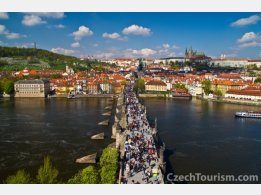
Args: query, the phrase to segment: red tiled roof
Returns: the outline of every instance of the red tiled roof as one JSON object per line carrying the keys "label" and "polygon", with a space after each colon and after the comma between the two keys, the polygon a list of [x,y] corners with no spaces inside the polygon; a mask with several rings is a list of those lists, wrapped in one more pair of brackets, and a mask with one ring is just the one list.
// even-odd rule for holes
{"label": "red tiled roof", "polygon": [[235,79],[241,79],[241,78],[240,74],[234,73],[228,73],[230,74],[224,73],[222,73],[217,76],[220,78]]}
{"label": "red tiled roof", "polygon": [[154,79],[155,80],[151,80],[146,83],[146,85],[155,85],[162,86],[166,86],[168,85],[164,82],[163,81]]}
{"label": "red tiled roof", "polygon": [[220,85],[235,86],[241,86],[246,84],[242,81],[243,82],[237,81],[239,82],[228,80],[216,80],[212,81],[212,84],[216,85]]}
{"label": "red tiled roof", "polygon": [[248,60],[248,62],[261,62],[261,60]]}
{"label": "red tiled roof", "polygon": [[242,95],[257,96],[261,96],[261,90],[248,90],[242,89],[244,90],[229,90],[225,93],[230,94]]}

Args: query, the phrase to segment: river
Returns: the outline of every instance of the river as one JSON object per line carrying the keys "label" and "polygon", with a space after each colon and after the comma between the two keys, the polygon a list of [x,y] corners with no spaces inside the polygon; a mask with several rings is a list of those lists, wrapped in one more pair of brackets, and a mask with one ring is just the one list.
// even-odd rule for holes
{"label": "river", "polygon": [[[54,165],[59,171],[59,179],[65,181],[86,165],[75,164],[75,159],[94,152],[99,152],[114,140],[110,140],[111,132],[111,126],[105,127],[96,125],[100,121],[110,118],[101,114],[107,111],[103,109],[111,103],[110,98],[86,98],[70,99],[64,98],[42,99],[38,98],[34,99],[23,98],[11,99],[1,98],[0,103],[0,181],[2,182],[8,175],[13,174],[19,169],[26,169],[32,176],[36,175],[37,170],[42,163],[44,155],[49,155]],[[219,173],[236,175],[243,174],[257,174],[261,179],[261,119],[240,119],[234,118],[234,112],[241,110],[257,110],[259,107],[203,101],[195,99],[189,100],[178,100],[159,98],[148,98],[142,100],[146,106],[148,115],[152,122],[156,116],[160,135],[166,144],[167,168],[169,172],[174,172],[179,175],[184,175],[190,173],[215,174]],[[106,140],[91,140],[89,136],[101,132],[105,132]]]}
{"label": "river", "polygon": [[156,116],[160,136],[165,142],[167,149],[166,153],[169,163],[168,171],[176,173],[178,175],[186,175],[190,173],[215,174],[241,175],[248,174],[259,175],[259,184],[261,177],[261,119],[242,119],[233,117],[236,111],[253,110],[260,110],[260,107],[221,103],[204,101],[196,99],[188,100],[179,100],[159,98],[142,99],[147,108],[147,112],[152,122]]}
{"label": "river", "polygon": [[[19,169],[24,169],[30,173],[32,177],[35,177],[37,170],[43,161],[43,156],[48,155],[50,156],[54,166],[59,170],[59,179],[65,181],[77,172],[77,171],[85,166],[75,163],[75,159],[95,152],[101,152],[106,146],[114,141],[110,139],[111,133],[111,126],[99,126],[98,123],[111,117],[109,116],[102,116],[102,113],[106,112],[105,107],[112,104],[110,98],[80,98],[76,99],[58,98],[47,99],[35,98],[20,98],[12,99],[0,98],[0,183],[9,175],[13,174]],[[90,136],[100,132],[105,132],[106,140],[91,140]]]}

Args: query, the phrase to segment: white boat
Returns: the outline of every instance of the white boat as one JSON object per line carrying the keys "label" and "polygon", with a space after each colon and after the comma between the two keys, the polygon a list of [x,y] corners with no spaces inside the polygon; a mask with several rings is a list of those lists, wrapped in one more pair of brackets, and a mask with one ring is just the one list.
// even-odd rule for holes
{"label": "white boat", "polygon": [[261,111],[243,111],[241,112],[237,112],[235,113],[235,117],[251,118],[261,118]]}

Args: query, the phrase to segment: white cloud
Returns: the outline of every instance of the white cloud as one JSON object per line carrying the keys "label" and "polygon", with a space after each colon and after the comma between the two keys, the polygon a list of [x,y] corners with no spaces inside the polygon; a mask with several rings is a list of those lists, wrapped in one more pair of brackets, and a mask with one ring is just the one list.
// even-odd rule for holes
{"label": "white cloud", "polygon": [[9,18],[8,13],[4,12],[0,12],[0,19],[8,19]]}
{"label": "white cloud", "polygon": [[71,55],[75,53],[73,50],[66,49],[62,48],[53,48],[50,50],[54,53],[62,54],[67,55]]}
{"label": "white cloud", "polygon": [[231,26],[236,27],[247,26],[245,25],[256,24],[259,20],[260,22],[261,18],[259,15],[255,15],[251,16],[247,18],[242,18],[232,23]]}
{"label": "white cloud", "polygon": [[58,19],[63,18],[65,17],[64,12],[31,12],[27,13],[29,14],[41,17],[51,18]]}
{"label": "white cloud", "polygon": [[82,26],[79,27],[77,31],[74,32],[70,35],[74,36],[75,41],[76,40],[80,40],[84,37],[86,36],[90,36],[94,34],[93,33],[88,27],[82,25]]}
{"label": "white cloud", "polygon": [[253,32],[248,32],[244,34],[241,38],[237,40],[238,44],[238,49],[240,49],[250,47],[254,47],[261,46],[261,35],[257,34]]}
{"label": "white cloud", "polygon": [[135,25],[132,25],[123,29],[122,33],[128,35],[130,34],[135,35],[149,36],[151,34],[151,30],[148,28],[140,26],[133,24]]}
{"label": "white cloud", "polygon": [[17,33],[10,32],[6,33],[6,38],[9,39],[17,39],[22,38],[27,36],[23,35],[22,35],[18,33]]}
{"label": "white cloud", "polygon": [[18,33],[10,32],[9,29],[8,31],[4,25],[0,25],[0,34],[4,35],[7,39],[17,39],[22,38],[27,36],[25,35],[23,35]]}
{"label": "white cloud", "polygon": [[175,49],[179,49],[180,47],[174,44],[173,46],[172,44],[172,48]]}
{"label": "white cloud", "polygon": [[244,34],[241,38],[237,40],[238,43],[242,43],[246,42],[260,39],[260,36],[257,34],[253,32],[248,32]]}
{"label": "white cloud", "polygon": [[232,58],[237,57],[237,54],[235,53],[230,53],[228,54],[224,54],[225,58]]}
{"label": "white cloud", "polygon": [[118,40],[123,41],[127,41],[128,39],[128,37],[126,36],[122,36],[124,37],[119,37]]}
{"label": "white cloud", "polygon": [[157,53],[158,52],[154,50],[149,48],[143,48],[145,49],[135,50],[130,50],[128,51],[132,51],[130,52],[136,56],[147,57],[153,55]]}
{"label": "white cloud", "polygon": [[170,45],[166,43],[167,44],[163,44],[162,46],[165,50],[166,49],[170,48]]}
{"label": "white cloud", "polygon": [[240,48],[254,47],[256,47],[261,46],[261,43],[260,42],[252,41],[253,42],[248,42],[240,44],[239,47]]}
{"label": "white cloud", "polygon": [[65,28],[65,25],[61,24],[57,24],[59,25],[54,25],[54,28],[59,28],[60,29]]}
{"label": "white cloud", "polygon": [[23,18],[22,23],[23,25],[28,26],[33,26],[42,24],[46,24],[47,22],[43,20],[42,19],[42,18],[36,15],[25,15]]}
{"label": "white cloud", "polygon": [[113,57],[115,54],[110,52],[106,52],[102,53],[99,53],[94,55],[95,57],[96,58],[101,59],[105,59]]}
{"label": "white cloud", "polygon": [[75,48],[79,48],[80,47],[80,43],[79,42],[75,42],[71,44],[71,47]]}
{"label": "white cloud", "polygon": [[[157,54],[153,56],[158,58],[165,57],[173,57],[177,56],[177,51],[175,50],[179,49],[179,47],[175,45],[173,45],[171,46],[170,44],[167,43],[163,44],[160,46],[155,47],[157,48]],[[183,53],[182,54],[183,56]]]}
{"label": "white cloud", "polygon": [[105,38],[116,39],[120,38],[120,35],[118,33],[114,32],[116,33],[112,33],[110,34],[106,32],[104,33],[103,33],[102,37]]}
{"label": "white cloud", "polygon": [[4,34],[4,33],[6,29],[6,27],[4,25],[0,25],[0,34]]}

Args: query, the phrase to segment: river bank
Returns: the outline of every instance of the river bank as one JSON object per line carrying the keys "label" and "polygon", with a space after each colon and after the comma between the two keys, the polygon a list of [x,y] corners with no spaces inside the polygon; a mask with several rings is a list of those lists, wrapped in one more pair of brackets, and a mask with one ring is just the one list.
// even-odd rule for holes
{"label": "river bank", "polygon": [[[119,96],[116,94],[82,94],[80,95],[76,95],[76,98],[96,98],[94,97],[101,98],[111,98]],[[52,95],[48,97],[50,98],[67,98],[68,96],[68,94],[55,94],[57,95]],[[0,98],[15,98],[15,95],[13,94],[11,95],[0,95]],[[33,98],[35,98],[34,96]]]}
{"label": "river bank", "polygon": [[183,97],[177,98],[178,97],[174,98],[169,95],[171,94],[139,94],[139,97],[142,98],[167,98],[174,99],[189,100],[195,98],[195,99],[199,99],[203,101],[209,101],[222,103],[235,104],[242,105],[257,106],[261,106],[261,102],[257,102],[246,100],[241,100],[225,98],[218,99],[210,98],[204,98],[199,96],[190,98]]}
{"label": "river bank", "polygon": [[257,102],[245,100],[239,100],[226,98],[218,99],[214,99],[210,98],[212,99],[209,98],[209,99],[198,97],[195,98],[205,101],[209,101],[223,103],[234,104],[241,105],[256,106],[261,106],[261,102]]}
{"label": "river bank", "polygon": [[[80,95],[76,95],[76,98],[87,98],[91,97],[91,98],[95,97],[100,98],[110,98],[117,97],[117,95],[115,94],[84,94]],[[69,94],[56,94],[58,95],[48,96],[51,98],[55,98],[58,97],[56,98],[64,97],[62,98],[66,97],[67,99],[68,95]]]}

